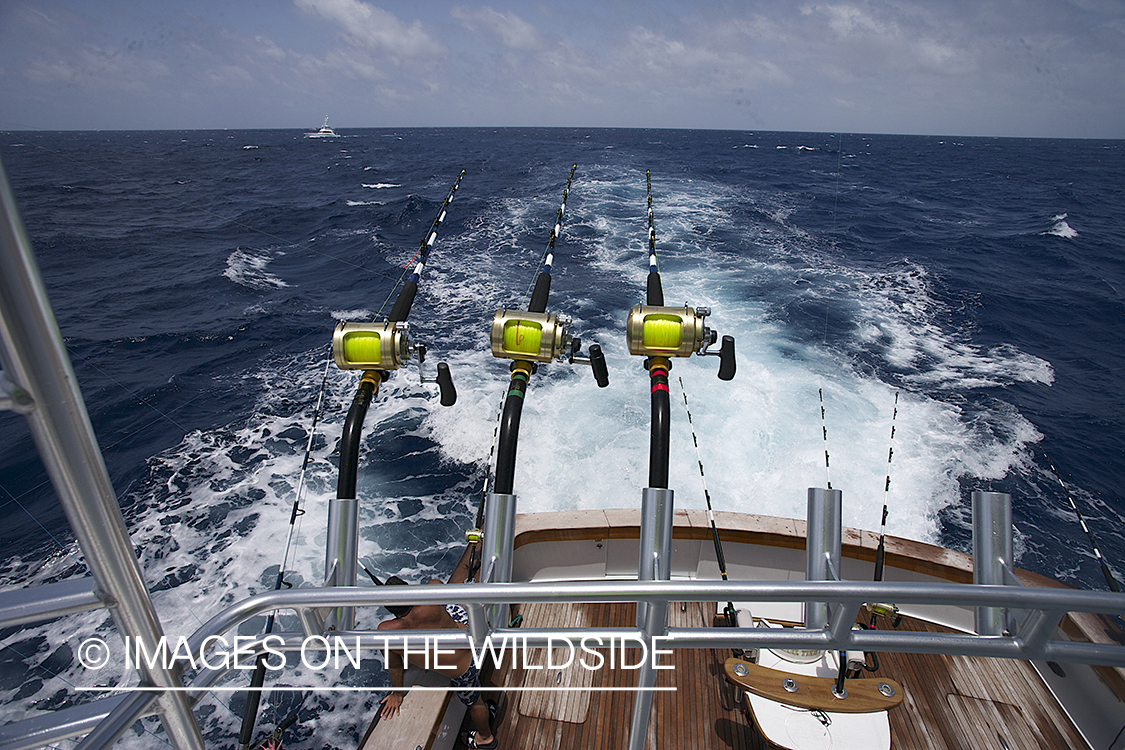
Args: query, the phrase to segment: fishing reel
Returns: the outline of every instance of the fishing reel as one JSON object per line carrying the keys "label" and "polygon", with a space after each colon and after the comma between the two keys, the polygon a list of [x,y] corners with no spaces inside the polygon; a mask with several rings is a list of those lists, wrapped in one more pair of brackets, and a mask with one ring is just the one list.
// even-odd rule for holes
{"label": "fishing reel", "polygon": [[447,363],[442,362],[437,365],[437,376],[433,379],[425,378],[423,368],[427,349],[424,344],[412,342],[409,335],[409,325],[405,322],[362,323],[354,322],[340,322],[333,333],[332,350],[336,365],[343,370],[373,370],[385,373],[407,365],[413,353],[417,355],[420,384],[436,383],[440,388],[440,405],[449,406],[456,402],[456,392]]}
{"label": "fishing reel", "polygon": [[652,357],[689,357],[693,354],[720,357],[719,379],[727,381],[734,377],[736,369],[734,340],[732,336],[723,336],[719,352],[708,350],[718,339],[717,332],[705,325],[705,318],[712,313],[709,307],[698,307],[694,311],[686,305],[681,308],[637,305],[631,308],[627,320],[627,341],[630,354]]}
{"label": "fishing reel", "polygon": [[600,345],[590,345],[588,356],[581,354],[581,339],[570,335],[567,327],[573,322],[569,317],[553,314],[501,309],[494,316],[491,328],[491,342],[492,352],[495,357],[523,361],[546,363],[556,360],[590,365],[599,387],[606,387],[608,383],[608,369]]}

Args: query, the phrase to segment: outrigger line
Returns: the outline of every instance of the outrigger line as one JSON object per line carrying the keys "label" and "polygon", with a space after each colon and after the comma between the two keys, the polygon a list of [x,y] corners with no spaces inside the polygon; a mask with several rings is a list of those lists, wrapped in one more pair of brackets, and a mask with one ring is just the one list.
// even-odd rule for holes
{"label": "outrigger line", "polygon": [[1090,530],[1069,489],[1062,479],[1060,474],[1040,444],[1039,449],[1064,490],[1072,508],[1081,526],[1087,535],[1104,577],[1110,590],[1114,592],[1120,592],[1121,588],[1101,553],[1098,547],[1095,534]]}

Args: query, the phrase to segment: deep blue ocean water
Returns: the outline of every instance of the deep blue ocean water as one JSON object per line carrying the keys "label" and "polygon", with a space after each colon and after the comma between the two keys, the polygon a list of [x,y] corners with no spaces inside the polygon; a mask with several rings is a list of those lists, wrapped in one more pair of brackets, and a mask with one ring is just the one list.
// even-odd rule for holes
{"label": "deep blue ocean water", "polygon": [[[803,518],[807,486],[843,489],[846,525],[878,529],[889,470],[889,532],[968,551],[971,489],[1012,492],[1020,566],[1086,586],[1106,586],[1067,495],[1079,506],[1117,575],[1125,573],[1125,499],[1120,480],[1125,444],[1125,142],[720,131],[521,129],[352,130],[335,139],[310,139],[295,131],[1,133],[0,150],[160,615],[171,634],[188,633],[230,601],[270,587],[284,554],[290,512],[335,322],[379,318],[460,169],[467,170],[427,265],[410,323],[434,361],[450,362],[459,402],[446,410],[413,370],[396,373],[384,386],[367,419],[359,482],[362,511],[361,559],[374,570],[416,579],[448,573],[477,511],[508,367],[488,352],[489,321],[499,307],[525,305],[572,162],[578,165],[558,243],[550,311],[572,315],[574,333],[602,345],[610,365],[611,387],[598,390],[588,370],[551,363],[533,377],[524,413],[516,482],[521,511],[637,505],[648,474],[648,379],[624,345],[624,318],[643,299],[647,262],[646,170],[651,170],[657,246],[667,302],[711,306],[710,325],[738,340],[738,377],[723,384],[713,359],[678,361],[673,370],[673,487],[678,507],[705,507],[677,377],[688,391],[715,508]],[[21,417],[0,413],[0,576],[5,584],[52,580],[84,573]],[[14,718],[60,702],[83,680],[66,644],[82,626],[56,624],[2,635],[0,701]],[[332,368],[307,480],[304,515],[285,564],[295,584],[322,579],[326,501],[335,491],[336,442],[359,375]],[[228,742],[238,701],[224,696],[203,711],[211,742]],[[300,730],[316,747],[337,742],[330,723]],[[283,697],[265,707],[267,726],[296,704]],[[369,697],[334,699],[339,716],[370,701]],[[819,395],[823,394],[831,475],[826,472]],[[305,702],[306,714],[327,705],[315,695]],[[894,457],[887,460],[896,397]]]}

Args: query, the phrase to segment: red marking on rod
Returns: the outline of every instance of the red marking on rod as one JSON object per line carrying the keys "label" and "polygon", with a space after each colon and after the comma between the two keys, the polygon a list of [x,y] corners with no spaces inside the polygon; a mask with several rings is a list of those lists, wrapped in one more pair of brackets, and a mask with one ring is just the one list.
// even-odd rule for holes
{"label": "red marking on rod", "polygon": [[656,391],[660,390],[665,392],[669,392],[669,386],[665,383],[654,383],[652,386],[651,391],[655,392]]}

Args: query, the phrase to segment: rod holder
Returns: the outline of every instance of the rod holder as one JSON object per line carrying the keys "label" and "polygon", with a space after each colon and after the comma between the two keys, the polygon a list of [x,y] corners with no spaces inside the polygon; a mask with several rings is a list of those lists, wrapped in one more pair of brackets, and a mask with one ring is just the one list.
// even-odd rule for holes
{"label": "rod holder", "polygon": [[[512,581],[512,564],[517,496],[512,494],[488,493],[486,497],[481,548],[482,562],[481,582],[490,583],[506,583]],[[494,627],[507,627],[509,604],[494,604],[487,608],[488,618]]]}
{"label": "rod holder", "polygon": [[[354,498],[333,498],[329,500],[325,568],[326,574],[325,587],[356,586],[358,563],[357,549],[358,545],[358,500]],[[354,629],[355,619],[355,609],[350,607],[331,608],[326,614],[324,627],[328,630],[347,631]]]}
{"label": "rod holder", "polygon": [[[642,498],[638,571],[638,581],[670,580],[674,491],[670,489],[646,487],[642,491]],[[631,718],[629,750],[643,750],[647,734],[647,728],[653,694],[650,689],[655,685],[656,676],[651,659],[646,659],[638,673],[636,694]],[[665,635],[667,628],[667,601],[637,602],[637,625],[642,631],[641,637],[647,648],[651,648],[653,636]]]}
{"label": "rod holder", "polygon": [[[806,581],[831,581],[839,578],[841,556],[842,492],[834,489],[808,488],[806,549],[807,553]],[[808,629],[822,629],[829,624],[831,615],[827,602],[809,602],[805,603],[805,624]]]}
{"label": "rod holder", "polygon": [[[1013,567],[1013,549],[1011,496],[1005,493],[973,491],[971,496],[973,520],[973,583],[979,585],[1005,585],[1008,580],[1005,569]],[[1003,635],[1011,629],[1007,609],[996,607],[975,607],[975,631],[982,635]]]}
{"label": "rod holder", "polygon": [[[674,501],[674,491],[670,489],[645,487],[642,491],[642,498],[638,568],[638,581],[669,580],[671,567],[670,563]],[[666,603],[654,603],[638,602],[637,615],[637,626],[653,634],[662,634],[665,623],[656,621],[666,610]]]}

